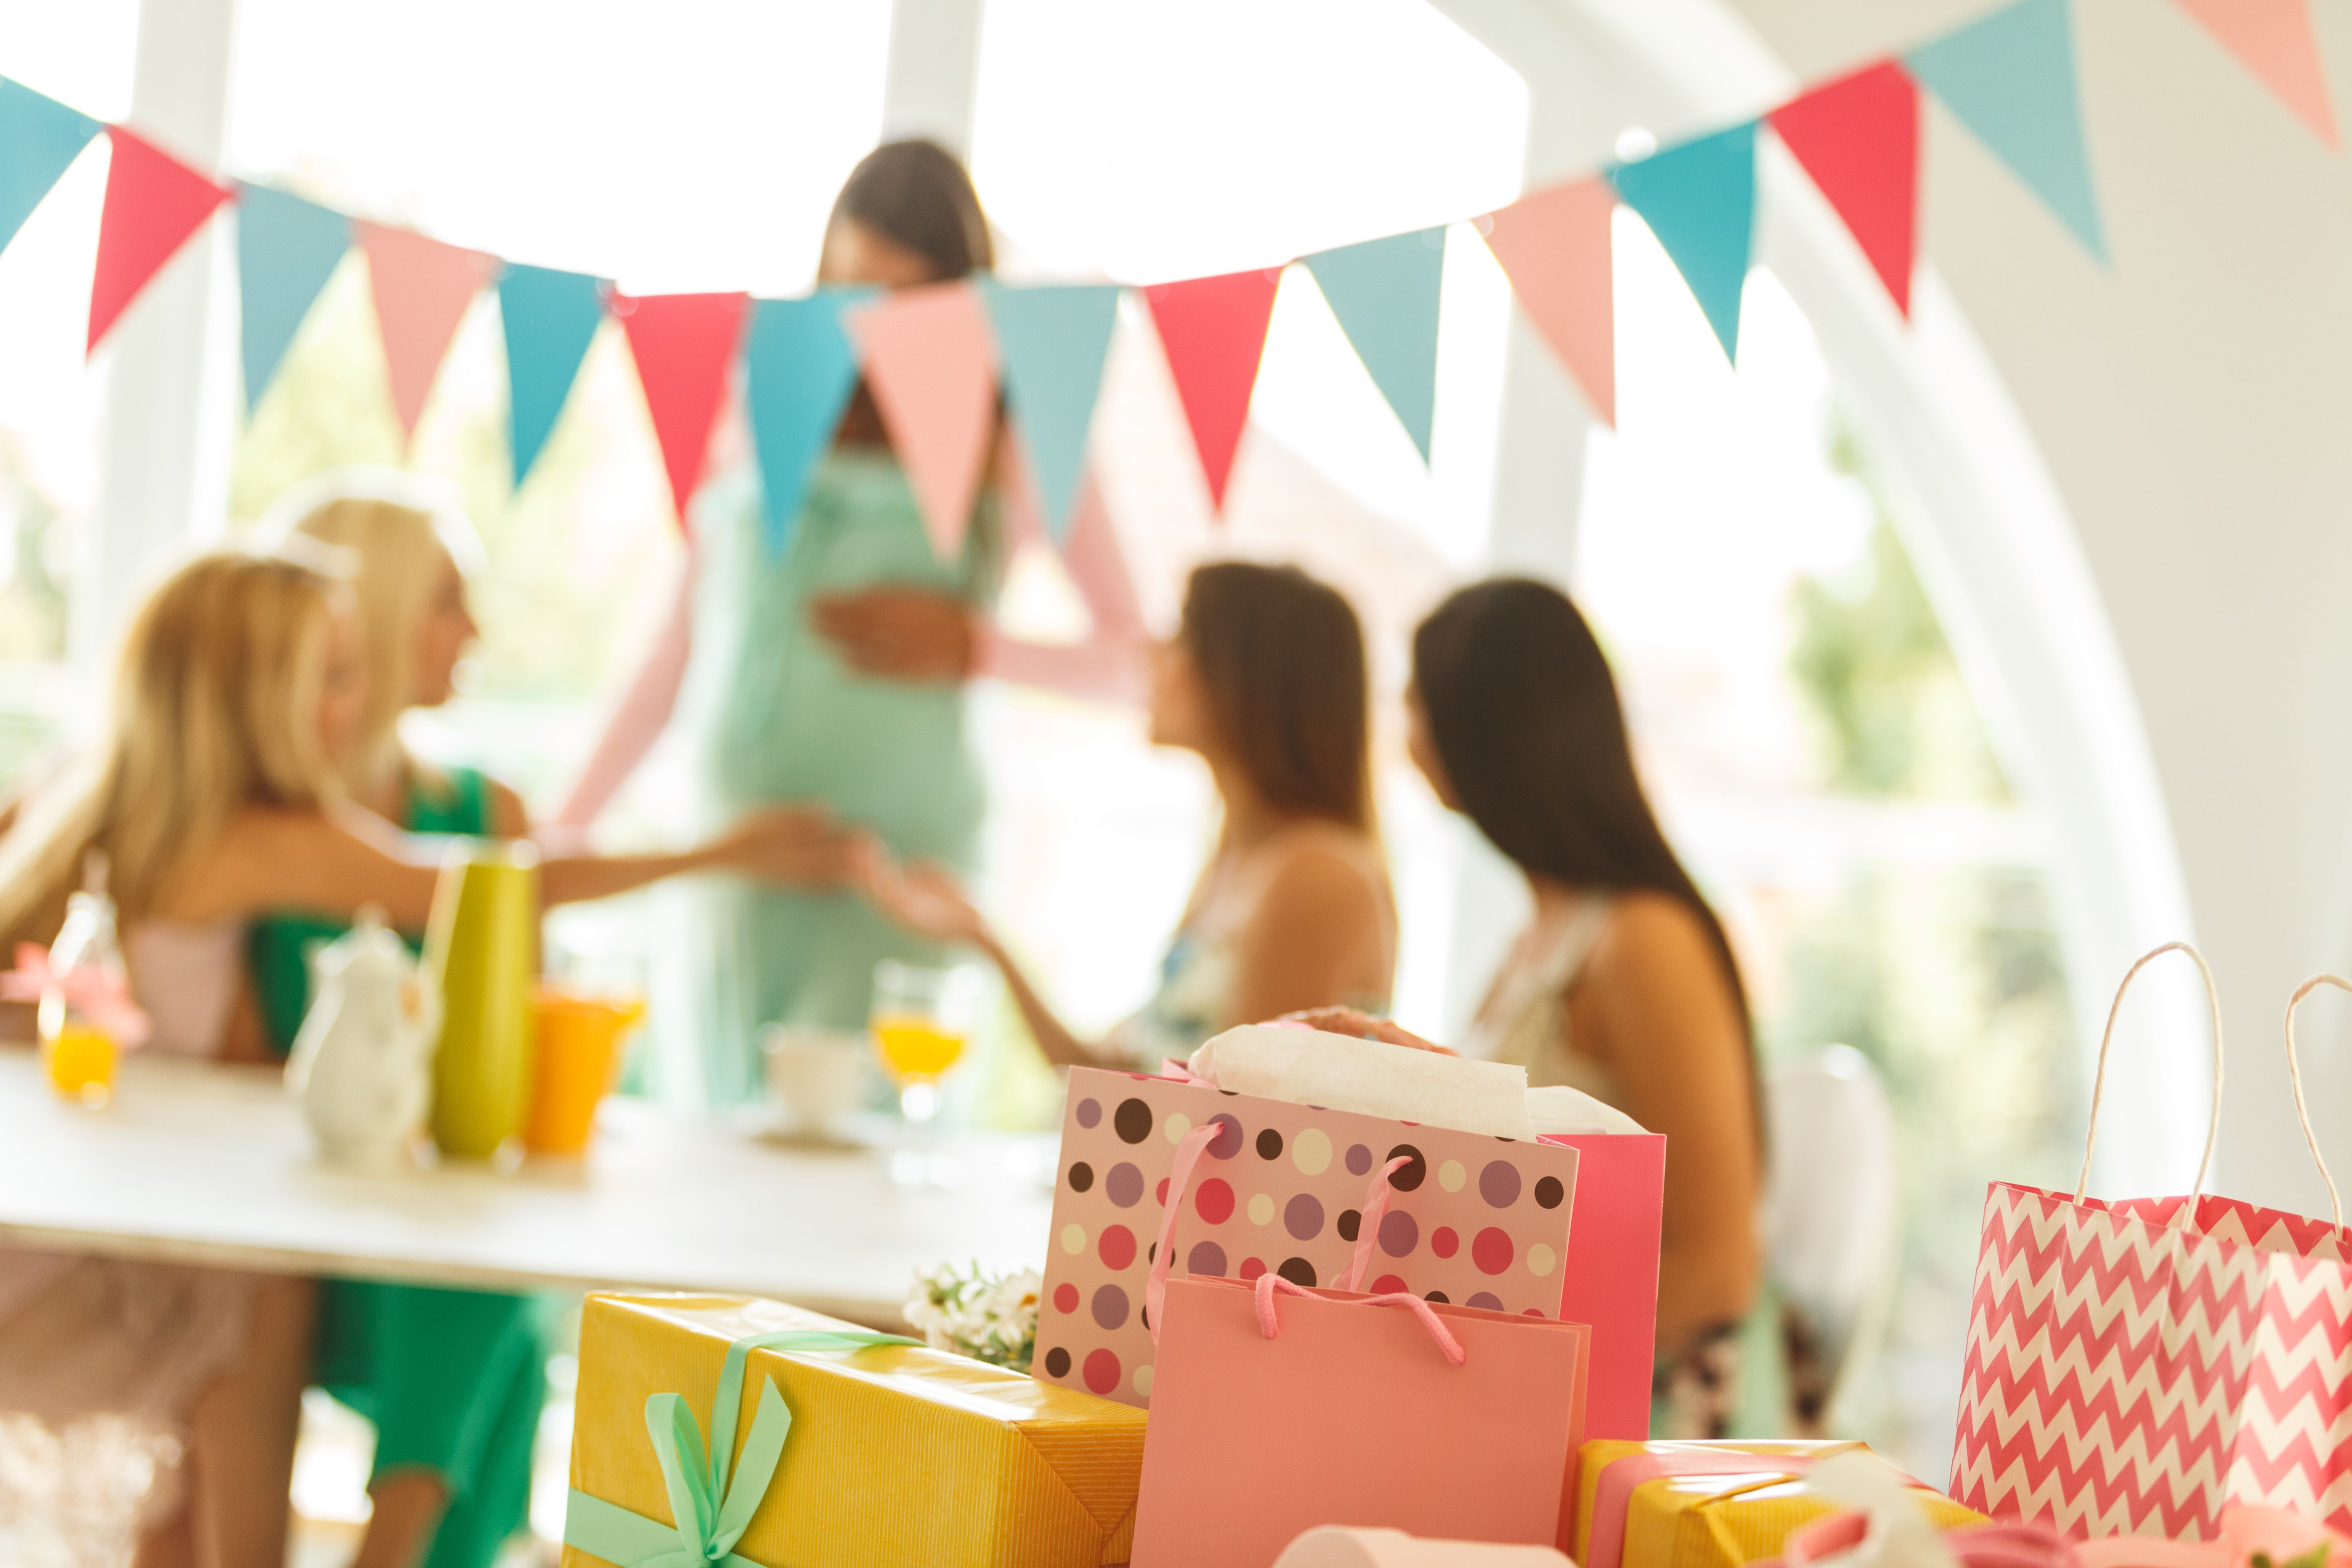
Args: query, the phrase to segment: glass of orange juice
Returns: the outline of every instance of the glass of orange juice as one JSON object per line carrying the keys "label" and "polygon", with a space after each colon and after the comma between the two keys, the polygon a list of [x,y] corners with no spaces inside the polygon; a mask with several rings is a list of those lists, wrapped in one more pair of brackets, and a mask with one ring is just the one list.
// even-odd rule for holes
{"label": "glass of orange juice", "polygon": [[893,1175],[907,1184],[952,1184],[956,1173],[937,1149],[936,1121],[940,1105],[939,1080],[962,1055],[977,1014],[982,992],[982,973],[972,966],[929,967],[886,960],[877,965],[869,1025],[879,1058],[898,1086],[908,1140],[892,1159]]}

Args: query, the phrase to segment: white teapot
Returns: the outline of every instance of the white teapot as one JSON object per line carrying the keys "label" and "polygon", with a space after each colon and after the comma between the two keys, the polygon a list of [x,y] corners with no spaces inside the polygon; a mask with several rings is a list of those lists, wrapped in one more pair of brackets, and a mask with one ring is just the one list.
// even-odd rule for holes
{"label": "white teapot", "polygon": [[312,955],[313,999],[299,1028],[287,1068],[287,1083],[298,1098],[326,1163],[377,1170],[395,1169],[404,1161],[428,1105],[433,1058],[441,1023],[441,998],[398,937],[386,927],[381,910],[365,908],[351,931]]}

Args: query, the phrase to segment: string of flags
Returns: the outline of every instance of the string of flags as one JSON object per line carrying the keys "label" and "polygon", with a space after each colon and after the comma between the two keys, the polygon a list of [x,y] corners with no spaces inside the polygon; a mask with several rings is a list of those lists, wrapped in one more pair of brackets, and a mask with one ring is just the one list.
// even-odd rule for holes
{"label": "string of flags", "polygon": [[[92,353],[154,274],[223,206],[236,210],[242,367],[248,412],[267,391],[319,294],[352,246],[364,252],[395,413],[411,437],[458,327],[482,289],[495,288],[505,337],[513,480],[524,482],[559,421],[585,354],[607,316],[618,320],[633,356],[680,520],[702,479],[710,436],[740,357],[771,549],[784,549],[807,482],[861,378],[873,395],[940,554],[957,551],[982,479],[1001,387],[1051,538],[1065,542],[1122,292],[1116,283],[1010,285],[982,279],[898,291],[822,288],[801,299],[753,299],[745,292],[628,296],[596,276],[518,263],[344,214],[270,186],[215,180],[123,126],[105,124],[0,77],[0,249],[101,130],[112,143],[89,303],[88,345]],[[1734,358],[1755,226],[1757,139],[1769,128],[1830,202],[1898,310],[1907,318],[1916,248],[1920,89],[1937,99],[2028,187],[2095,259],[2108,259],[2078,101],[2071,0],[2020,0],[1919,46],[1811,88],[1762,115],[1552,186],[1473,220],[1528,316],[1602,422],[1615,422],[1611,221],[1620,204],[1640,216],[1682,275],[1726,354]],[[1300,258],[1370,377],[1425,461],[1434,419],[1436,351],[1446,226],[1348,244]],[[1153,284],[1139,290],[1164,351],[1213,507],[1223,507],[1283,267]],[[2326,144],[2339,142],[2305,0],[2173,0]]]}

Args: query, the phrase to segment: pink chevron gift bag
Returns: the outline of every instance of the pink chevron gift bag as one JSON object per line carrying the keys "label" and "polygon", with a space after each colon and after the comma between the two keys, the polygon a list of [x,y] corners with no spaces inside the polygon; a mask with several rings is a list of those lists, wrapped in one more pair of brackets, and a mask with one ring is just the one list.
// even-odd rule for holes
{"label": "pink chevron gift bag", "polygon": [[[2210,972],[2193,949],[2175,942],[2142,957],[2126,975],[2123,989],[2153,957],[2177,948],[2203,973],[2212,1017],[2216,1103],[2198,1180],[2190,1196],[2108,1201],[2085,1198],[2091,1141],[2073,1194],[1996,1183],[1989,1190],[1971,1306],[1950,1489],[1953,1499],[1989,1515],[2044,1522],[2079,1541],[2126,1533],[2212,1541],[2230,1503],[2284,1508],[2342,1531],[2352,1525],[2352,1232],[2334,1225],[2201,1194],[2218,1128],[2222,1068],[2220,1016]],[[2299,1113],[2303,1100],[2293,1032],[2294,1006],[2317,984],[2352,985],[2327,975],[2305,984],[2287,1010],[2287,1049]],[[2115,1016],[2111,1008],[2091,1106],[2093,1139]]]}
{"label": "pink chevron gift bag", "polygon": [[1148,1407],[1155,1376],[1146,1296],[1162,1247],[1175,1277],[1229,1276],[1247,1282],[1272,1271],[1303,1287],[1337,1286],[1378,1293],[1405,1291],[1433,1301],[1558,1320],[1580,1169],[1578,1150],[1547,1142],[1517,1141],[1225,1091],[1202,1081],[1080,1068],[1071,1071],[1033,1372],[1041,1378]]}

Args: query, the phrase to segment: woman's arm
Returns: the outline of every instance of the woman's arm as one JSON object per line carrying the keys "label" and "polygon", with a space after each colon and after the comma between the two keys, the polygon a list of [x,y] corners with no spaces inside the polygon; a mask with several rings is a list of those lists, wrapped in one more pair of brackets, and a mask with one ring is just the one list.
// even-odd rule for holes
{"label": "woman's arm", "polygon": [[634,677],[613,709],[585,763],[551,818],[550,826],[558,829],[584,830],[605,807],[658,739],[673,710],[690,658],[697,558],[690,550],[681,566],[678,583],[669,611]]}
{"label": "woman's arm", "polygon": [[[1139,705],[1144,690],[1144,657],[1149,641],[1140,605],[1096,474],[1090,468],[1081,479],[1061,561],[1088,613],[1088,637],[1076,645],[1038,644],[1008,637],[987,617],[976,625],[973,674],[1124,705]],[[1008,492],[1009,504],[1021,522],[1014,531],[1043,534],[1029,487],[1018,486]]]}
{"label": "woman's arm", "polygon": [[1624,1088],[1624,1110],[1643,1126],[1667,1135],[1657,1342],[1662,1355],[1675,1354],[1703,1331],[1740,1320],[1753,1302],[1762,1262],[1757,1226],[1761,1183],[1756,1107],[1747,1037],[1712,942],[1694,912],[1665,894],[1640,893],[1621,899],[1569,997],[1570,1029],[1580,1048],[1610,1065]]}
{"label": "woman's arm", "polygon": [[1381,893],[1358,860],[1332,847],[1310,842],[1275,851],[1282,855],[1238,935],[1229,1026],[1273,1019],[1288,1013],[1335,1005],[1349,998],[1386,995],[1391,979],[1391,947]]}

